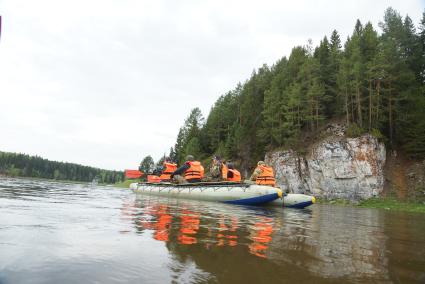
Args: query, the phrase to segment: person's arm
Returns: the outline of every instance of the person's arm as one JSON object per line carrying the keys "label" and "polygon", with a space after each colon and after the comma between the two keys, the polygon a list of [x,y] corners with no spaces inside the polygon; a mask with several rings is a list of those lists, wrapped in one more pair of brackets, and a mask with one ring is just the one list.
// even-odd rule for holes
{"label": "person's arm", "polygon": [[156,167],[153,172],[153,176],[154,175],[160,176],[162,173],[162,169],[159,165],[159,167]]}
{"label": "person's arm", "polygon": [[250,180],[255,181],[260,174],[261,174],[261,170],[258,168],[256,168],[250,178]]}
{"label": "person's arm", "polygon": [[190,168],[190,165],[187,163],[186,163],[180,167],[175,171],[173,172],[172,176],[177,175],[183,175],[181,174],[185,173],[186,170]]}

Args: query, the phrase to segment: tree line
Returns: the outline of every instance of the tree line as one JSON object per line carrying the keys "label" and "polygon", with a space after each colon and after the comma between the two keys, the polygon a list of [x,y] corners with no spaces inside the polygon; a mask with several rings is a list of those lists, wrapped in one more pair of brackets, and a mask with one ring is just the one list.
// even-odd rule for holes
{"label": "tree line", "polygon": [[354,136],[369,132],[386,142],[389,149],[401,149],[414,158],[425,158],[425,10],[417,29],[409,16],[403,17],[391,7],[385,11],[383,20],[379,24],[380,34],[370,22],[363,24],[357,19],[353,32],[343,44],[337,31],[332,32],[329,39],[326,35],[315,48],[310,42],[304,46],[298,46],[293,48],[289,57],[283,57],[271,66],[264,65],[253,72],[250,78],[220,97],[215,103],[205,121],[199,108],[193,109],[180,129],[174,146],[170,150],[170,156],[179,162],[183,162],[185,156],[189,153],[201,160],[215,154],[241,161],[241,167],[250,169],[259,160],[263,158],[266,151],[278,148],[292,147],[303,144],[305,133],[317,133],[323,125],[331,121],[342,121],[348,126],[347,133]]}
{"label": "tree line", "polygon": [[17,177],[28,177],[75,181],[90,182],[95,179],[99,182],[104,183],[114,183],[122,181],[124,179],[122,171],[113,171],[96,168],[72,163],[52,161],[36,156],[32,156],[24,154],[18,153],[0,152],[0,174]]}

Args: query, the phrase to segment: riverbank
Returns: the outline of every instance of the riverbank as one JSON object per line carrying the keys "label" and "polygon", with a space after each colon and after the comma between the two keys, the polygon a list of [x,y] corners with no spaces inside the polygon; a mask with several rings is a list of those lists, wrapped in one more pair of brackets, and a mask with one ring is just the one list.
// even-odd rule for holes
{"label": "riverbank", "polygon": [[340,199],[332,200],[318,199],[316,203],[323,204],[328,204],[340,206],[351,206],[363,208],[373,208],[389,210],[394,211],[401,211],[408,212],[425,213],[425,203],[403,201],[392,198],[372,198],[370,199],[361,201],[358,203],[354,203],[347,200]]}
{"label": "riverbank", "polygon": [[114,184],[115,187],[124,188],[129,188],[130,184],[135,182],[139,182],[139,180],[137,179],[129,179],[122,182],[119,182]]}
{"label": "riverbank", "polygon": [[64,183],[83,184],[87,184],[91,182],[84,181],[66,180],[59,179],[55,179],[39,177],[32,177],[16,176],[12,176],[8,175],[0,174],[0,178],[9,179],[17,179],[28,180],[43,181],[47,181]]}
{"label": "riverbank", "polygon": [[410,212],[425,213],[425,203],[413,202],[409,202],[401,201],[396,199],[380,198],[371,198],[373,199],[366,200],[357,205],[358,207],[369,208],[379,208],[389,210]]}

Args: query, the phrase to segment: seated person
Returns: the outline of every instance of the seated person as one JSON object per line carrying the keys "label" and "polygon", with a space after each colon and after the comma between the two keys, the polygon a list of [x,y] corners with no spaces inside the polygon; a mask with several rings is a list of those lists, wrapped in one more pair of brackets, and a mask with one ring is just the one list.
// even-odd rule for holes
{"label": "seated person", "polygon": [[[220,157],[218,156],[214,156],[211,163],[209,171],[209,175],[208,180],[211,181],[221,181],[225,178],[223,178],[223,162],[222,162]],[[224,169],[226,171],[227,168]]]}
{"label": "seated person", "polygon": [[226,181],[237,182],[241,182],[241,175],[239,171],[235,169],[233,163],[229,162],[227,164],[227,170]]}
{"label": "seated person", "polygon": [[256,168],[250,178],[251,181],[255,181],[256,184],[260,185],[264,185],[275,186],[275,181],[273,169],[272,167],[266,165],[264,161],[259,161]]}
{"label": "seated person", "polygon": [[199,161],[195,161],[193,156],[189,154],[186,158],[186,162],[180,167],[171,174],[170,178],[180,183],[188,183],[201,182],[203,177],[204,177],[204,169],[200,162]]}
{"label": "seated person", "polygon": [[163,182],[167,182],[171,181],[171,175],[175,172],[177,168],[177,164],[173,163],[173,161],[168,157],[167,156],[164,160],[163,166],[161,168],[161,172],[159,177],[162,183]]}

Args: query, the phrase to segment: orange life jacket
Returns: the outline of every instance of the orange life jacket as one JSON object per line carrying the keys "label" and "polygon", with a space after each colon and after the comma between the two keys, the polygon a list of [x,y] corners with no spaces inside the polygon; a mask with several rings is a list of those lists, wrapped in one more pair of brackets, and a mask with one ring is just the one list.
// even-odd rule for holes
{"label": "orange life jacket", "polygon": [[231,177],[226,178],[227,181],[238,182],[242,181],[241,180],[241,175],[239,171],[234,169],[228,169],[229,172],[233,173],[233,177],[229,178]]}
{"label": "orange life jacket", "polygon": [[198,179],[202,179],[204,176],[204,169],[200,162],[198,161],[189,161],[190,168],[185,171],[185,179],[187,180]]}
{"label": "orange life jacket", "polygon": [[260,166],[256,167],[259,168],[261,170],[261,174],[256,178],[256,184],[261,185],[268,185],[275,186],[275,181],[273,169],[272,167],[260,165]]}
{"label": "orange life jacket", "polygon": [[162,173],[161,172],[160,179],[163,181],[169,181],[171,178],[171,174],[177,169],[177,165],[174,163],[164,162],[164,164],[163,164],[165,168]]}
{"label": "orange life jacket", "polygon": [[159,183],[161,181],[159,177],[155,175],[147,175],[147,179],[148,183]]}
{"label": "orange life jacket", "polygon": [[222,170],[221,168],[222,178],[223,180],[227,180],[228,168],[226,164],[222,163]]}

